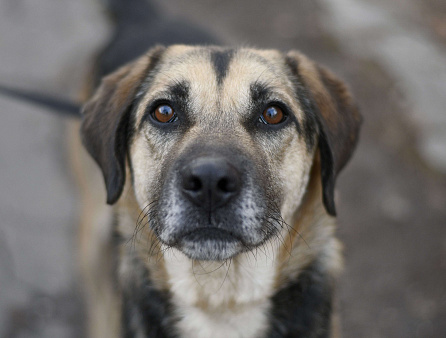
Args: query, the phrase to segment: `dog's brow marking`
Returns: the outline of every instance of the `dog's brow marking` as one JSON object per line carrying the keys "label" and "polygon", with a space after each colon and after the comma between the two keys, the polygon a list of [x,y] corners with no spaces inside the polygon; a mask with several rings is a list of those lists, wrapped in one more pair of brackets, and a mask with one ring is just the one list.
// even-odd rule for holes
{"label": "dog's brow marking", "polygon": [[181,101],[187,101],[189,97],[189,84],[185,81],[180,81],[182,82],[177,82],[169,87],[168,91],[169,91],[176,100]]}
{"label": "dog's brow marking", "polygon": [[211,61],[216,73],[218,86],[219,85],[221,85],[228,71],[229,65],[234,55],[234,50],[230,49],[226,50],[215,50],[211,52]]}
{"label": "dog's brow marking", "polygon": [[252,99],[254,102],[261,101],[265,101],[269,98],[270,94],[270,89],[264,84],[260,82],[256,81],[250,85],[250,90]]}

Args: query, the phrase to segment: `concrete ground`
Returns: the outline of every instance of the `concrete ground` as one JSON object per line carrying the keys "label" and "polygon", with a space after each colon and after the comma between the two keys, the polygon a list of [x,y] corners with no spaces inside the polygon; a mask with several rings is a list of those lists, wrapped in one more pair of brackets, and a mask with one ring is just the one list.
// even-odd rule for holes
{"label": "concrete ground", "polygon": [[[256,0],[197,0],[193,2],[176,0],[156,0],[172,15],[190,19],[232,45],[249,45],[266,48],[299,49],[335,71],[349,83],[365,117],[360,144],[353,159],[338,180],[339,235],[345,244],[346,269],[339,286],[338,294],[344,337],[444,337],[446,333],[446,79],[446,3],[433,0],[354,0],[280,1]],[[62,119],[36,107],[0,96],[1,121],[0,126],[0,337],[80,337],[84,335],[84,319],[75,258],[77,198],[66,162],[65,138]],[[87,0],[69,1],[0,0],[0,83],[74,99],[88,70],[89,59],[108,36],[109,30],[99,3]]]}

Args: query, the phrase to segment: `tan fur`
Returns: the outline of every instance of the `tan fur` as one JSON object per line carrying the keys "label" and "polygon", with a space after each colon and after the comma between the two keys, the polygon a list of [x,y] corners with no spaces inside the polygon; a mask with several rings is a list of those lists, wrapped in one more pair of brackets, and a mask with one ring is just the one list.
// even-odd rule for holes
{"label": "tan fur", "polygon": [[289,280],[293,280],[303,268],[316,258],[322,256],[324,259],[324,267],[329,271],[333,278],[337,278],[342,269],[342,259],[340,253],[341,244],[334,237],[334,228],[335,226],[333,217],[327,215],[322,204],[322,192],[320,176],[320,162],[318,154],[316,154],[305,196],[295,216],[294,225],[288,232],[280,249],[280,255],[277,275],[276,286],[278,288]]}
{"label": "tan fur", "polygon": [[[136,253],[142,260],[145,264],[147,269],[150,271],[152,280],[157,288],[161,290],[166,290],[169,286],[167,282],[168,278],[164,264],[164,258],[161,252],[161,244],[151,229],[148,225],[142,226],[148,222],[135,198],[135,193],[130,181],[130,175],[127,175],[128,179],[122,197],[117,204],[119,219],[117,231],[123,238],[126,244],[120,248],[122,252],[128,251]],[[136,220],[140,219],[140,227],[135,230]],[[125,273],[121,272],[122,276]]]}
{"label": "tan fur", "polygon": [[66,127],[68,132],[70,161],[73,174],[78,186],[80,195],[79,230],[78,236],[79,242],[79,266],[83,279],[83,288],[87,305],[88,324],[87,328],[89,337],[121,337],[120,330],[120,301],[112,283],[112,268],[110,264],[111,249],[110,244],[110,228],[111,208],[103,203],[105,196],[100,172],[82,146],[79,137],[79,122],[70,120]]}

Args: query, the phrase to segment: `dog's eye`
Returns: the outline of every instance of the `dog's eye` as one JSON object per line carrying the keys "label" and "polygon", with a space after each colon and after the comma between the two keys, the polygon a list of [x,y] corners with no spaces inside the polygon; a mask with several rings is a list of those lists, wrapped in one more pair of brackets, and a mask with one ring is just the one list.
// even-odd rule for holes
{"label": "dog's eye", "polygon": [[260,118],[263,123],[268,124],[276,124],[280,123],[285,120],[285,115],[282,110],[282,109],[277,106],[270,106],[264,110]]}
{"label": "dog's eye", "polygon": [[162,104],[162,105],[157,106],[155,110],[152,115],[155,120],[162,123],[167,123],[175,121],[176,115],[172,107],[166,104]]}

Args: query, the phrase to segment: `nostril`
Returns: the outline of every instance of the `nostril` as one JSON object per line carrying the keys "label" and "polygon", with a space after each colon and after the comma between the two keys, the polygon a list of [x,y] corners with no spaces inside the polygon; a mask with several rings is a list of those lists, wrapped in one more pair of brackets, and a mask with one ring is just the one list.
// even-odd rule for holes
{"label": "nostril", "polygon": [[227,188],[228,180],[225,178],[220,179],[217,183],[217,187],[220,191],[225,192],[227,192]]}
{"label": "nostril", "polygon": [[190,176],[187,180],[184,181],[183,188],[186,190],[190,191],[197,192],[201,190],[203,186],[202,182],[199,177],[194,176]]}
{"label": "nostril", "polygon": [[236,191],[236,184],[232,181],[226,177],[222,177],[217,183],[217,188],[222,192],[226,193],[230,193]]}
{"label": "nostril", "polygon": [[189,190],[197,191],[201,190],[203,185],[201,180],[197,177],[193,176],[191,179],[191,185]]}

